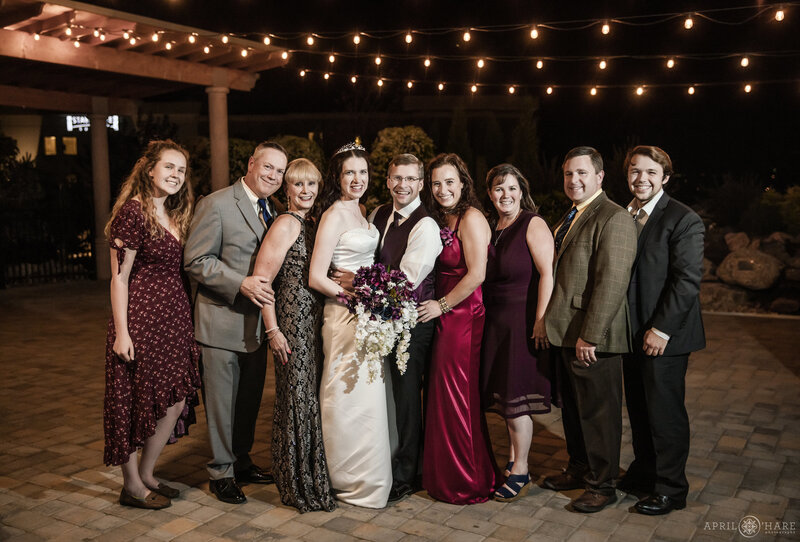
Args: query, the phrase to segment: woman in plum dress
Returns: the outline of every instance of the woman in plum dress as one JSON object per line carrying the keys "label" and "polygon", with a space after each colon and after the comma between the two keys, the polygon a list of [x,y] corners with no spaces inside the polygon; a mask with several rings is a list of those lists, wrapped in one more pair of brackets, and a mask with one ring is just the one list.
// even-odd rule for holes
{"label": "woman in plum dress", "polygon": [[288,211],[277,218],[269,229],[260,247],[253,274],[264,277],[275,284],[275,304],[265,304],[262,310],[267,335],[275,362],[275,400],[272,430],[272,453],[275,482],[283,503],[297,508],[301,513],[318,510],[333,511],[336,507],[324,452],[318,395],[318,373],[320,358],[319,330],[322,316],[321,299],[308,286],[309,259],[313,242],[314,224],[310,216],[319,188],[321,175],[313,163],[303,157],[289,163],[284,176],[284,191],[287,197]]}
{"label": "woman in plum dress", "polygon": [[470,504],[487,501],[495,487],[496,471],[488,431],[481,407],[479,387],[481,341],[484,324],[484,310],[481,287],[484,278],[491,232],[477,200],[473,182],[463,161],[456,154],[439,154],[426,168],[424,197],[426,206],[443,229],[444,247],[437,262],[436,277],[436,296],[440,299],[427,301],[418,306],[419,319],[424,322],[437,318],[429,376],[424,443],[423,486],[433,498],[454,504]]}
{"label": "woman in plum dress", "polygon": [[368,153],[359,144],[348,144],[333,155],[319,201],[319,210],[324,211],[318,226],[309,272],[309,285],[326,296],[323,312],[322,338],[324,363],[320,383],[320,401],[324,447],[332,484],[338,500],[363,507],[382,508],[386,506],[392,482],[389,414],[387,408],[387,389],[391,387],[387,369],[372,382],[368,382],[368,366],[363,362],[364,352],[356,348],[356,324],[353,316],[337,297],[346,291],[327,275],[331,267],[352,272],[372,264],[379,239],[378,230],[366,220],[359,206],[359,199],[366,191],[369,181]]}
{"label": "woman in plum dress", "polygon": [[[111,295],[112,317],[109,323],[106,347],[106,385],[104,407],[105,465],[121,465],[124,482],[119,501],[123,505],[149,509],[165,508],[180,494],[178,490],[156,480],[153,473],[156,462],[168,439],[186,434],[189,424],[193,423],[200,378],[197,368],[199,349],[194,339],[189,300],[181,274],[183,245],[191,217],[193,197],[187,178],[188,153],[180,146],[169,140],[150,142],[144,154],[137,162],[122,187],[106,231],[111,247]],[[141,461],[136,452],[142,447]]]}
{"label": "woman in plum dress", "polygon": [[552,371],[546,365],[550,357],[538,355],[548,344],[544,322],[544,314],[553,289],[552,265],[554,254],[553,237],[546,223],[535,211],[527,180],[515,166],[502,164],[493,168],[487,175],[488,196],[491,203],[488,222],[494,227],[489,252],[486,279],[483,286],[486,321],[482,346],[481,383],[484,410],[496,413],[505,418],[509,435],[510,453],[505,473],[506,481],[495,493],[495,499],[505,503],[526,495],[530,487],[530,478],[527,461],[533,433],[532,415],[550,412]]}

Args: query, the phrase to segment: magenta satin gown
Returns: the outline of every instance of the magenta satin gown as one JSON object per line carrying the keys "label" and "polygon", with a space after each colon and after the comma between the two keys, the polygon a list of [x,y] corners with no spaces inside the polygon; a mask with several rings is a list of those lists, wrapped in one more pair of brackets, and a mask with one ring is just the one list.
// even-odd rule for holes
{"label": "magenta satin gown", "polygon": [[[471,295],[437,320],[429,378],[424,443],[423,486],[433,498],[453,504],[471,504],[487,501],[495,486],[495,465],[485,420],[481,408],[479,389],[481,340],[484,324],[484,310],[481,287],[478,287]],[[454,234],[452,245],[444,247],[437,263],[436,278],[436,297],[440,298],[450,291],[466,273],[467,269],[458,237]]]}

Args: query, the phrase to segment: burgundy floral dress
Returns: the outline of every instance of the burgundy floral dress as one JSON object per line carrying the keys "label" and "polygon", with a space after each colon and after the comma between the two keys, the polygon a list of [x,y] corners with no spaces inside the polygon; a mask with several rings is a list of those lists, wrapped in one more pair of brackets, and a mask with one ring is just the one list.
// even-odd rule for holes
{"label": "burgundy floral dress", "polygon": [[[197,394],[201,381],[197,367],[200,353],[194,338],[189,299],[181,276],[183,245],[166,229],[160,238],[151,237],[139,201],[131,200],[123,205],[110,227],[110,246],[117,250],[118,261],[121,267],[126,249],[135,250],[136,254],[129,280],[128,307],[128,328],[134,347],[134,361],[126,363],[112,351],[116,336],[113,317],[109,320],[106,348],[106,382],[104,406],[104,424],[105,440],[104,461],[106,465],[120,465],[127,462],[131,453],[144,445],[145,440],[155,433],[157,421],[165,416],[168,408],[186,398],[186,404],[173,432],[171,442],[188,433],[188,426],[195,422],[194,406],[198,404]],[[122,247],[115,246],[114,239],[122,240]]]}

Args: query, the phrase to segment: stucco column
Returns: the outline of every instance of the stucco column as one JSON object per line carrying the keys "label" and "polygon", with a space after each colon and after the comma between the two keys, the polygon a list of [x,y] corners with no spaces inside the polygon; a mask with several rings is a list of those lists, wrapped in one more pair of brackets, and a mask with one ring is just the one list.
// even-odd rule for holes
{"label": "stucco column", "polygon": [[106,119],[108,115],[108,104],[106,98],[93,98],[93,112],[89,115],[91,124],[90,128],[91,142],[95,235],[94,246],[97,280],[109,280],[111,275],[110,264],[110,254],[104,233],[104,229],[109,217],[110,207],[110,173]]}
{"label": "stucco column", "polygon": [[229,159],[227,100],[228,88],[220,86],[206,87],[208,96],[210,151],[211,159],[211,190],[215,191],[230,185]]}

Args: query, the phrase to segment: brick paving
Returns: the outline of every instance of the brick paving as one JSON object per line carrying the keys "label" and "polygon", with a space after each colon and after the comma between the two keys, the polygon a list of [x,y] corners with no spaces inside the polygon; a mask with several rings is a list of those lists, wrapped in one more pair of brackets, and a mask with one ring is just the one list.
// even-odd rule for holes
{"label": "brick paving", "polygon": [[[275,486],[245,486],[248,502],[240,506],[221,503],[209,493],[205,468],[208,452],[203,411],[189,436],[164,451],[156,474],[184,489],[180,498],[164,511],[145,511],[122,507],[117,502],[122,480],[120,469],[103,466],[102,402],[105,328],[109,312],[107,285],[87,282],[29,287],[0,291],[0,365],[5,375],[0,381],[0,540],[203,541],[277,540],[334,541],[539,541],[748,540],[736,532],[741,518],[751,514],[763,523],[755,540],[800,539],[800,347],[798,319],[705,314],[709,348],[691,357],[687,383],[687,402],[693,432],[687,471],[691,486],[687,509],[660,517],[647,517],[629,512],[636,500],[619,491],[620,502],[596,514],[586,515],[569,512],[566,507],[577,492],[556,493],[535,487],[518,502],[456,506],[434,501],[422,492],[379,511],[341,504],[336,511],[301,514],[281,504]],[[537,416],[529,466],[537,478],[557,472],[567,459],[558,409],[549,415]],[[269,369],[255,450],[256,462],[268,468],[274,378]],[[502,419],[490,414],[489,425],[499,462],[507,454],[507,439]],[[623,467],[631,460],[630,433],[626,418],[622,454]],[[765,533],[777,521],[786,523],[783,534]]]}

